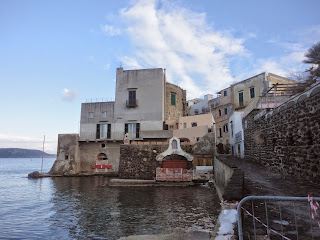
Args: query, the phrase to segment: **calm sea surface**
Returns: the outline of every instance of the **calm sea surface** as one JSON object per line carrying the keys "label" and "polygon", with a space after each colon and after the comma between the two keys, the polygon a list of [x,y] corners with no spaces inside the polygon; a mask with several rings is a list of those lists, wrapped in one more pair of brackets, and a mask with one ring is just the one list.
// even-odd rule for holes
{"label": "calm sea surface", "polygon": [[[26,174],[36,171],[40,171],[41,159],[0,159],[0,239],[117,239],[123,236],[133,235],[167,233],[175,229],[192,230],[212,230],[219,211],[219,201],[215,192],[211,189],[203,187],[138,187],[134,188],[122,187],[106,187],[109,179],[104,177],[93,177],[28,179]],[[44,159],[44,172],[48,172],[55,159]]]}

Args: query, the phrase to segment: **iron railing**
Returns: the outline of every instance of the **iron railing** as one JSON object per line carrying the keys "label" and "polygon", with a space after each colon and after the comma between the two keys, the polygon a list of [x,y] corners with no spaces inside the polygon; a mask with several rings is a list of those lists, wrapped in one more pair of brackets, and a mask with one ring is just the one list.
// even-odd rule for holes
{"label": "iron railing", "polygon": [[[258,235],[263,235],[269,237],[266,239],[320,239],[320,228],[319,217],[317,220],[310,206],[311,202],[308,197],[291,197],[269,196],[249,196],[242,199],[238,205],[237,210],[239,240],[244,240],[244,223],[246,228],[246,234],[248,234],[245,239],[260,239]],[[320,201],[320,197],[314,197],[313,201]]]}

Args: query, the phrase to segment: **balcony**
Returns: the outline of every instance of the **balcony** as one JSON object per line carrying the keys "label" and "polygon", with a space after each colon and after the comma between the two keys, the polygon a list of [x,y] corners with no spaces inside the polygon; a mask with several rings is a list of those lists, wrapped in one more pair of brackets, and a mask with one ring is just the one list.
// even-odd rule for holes
{"label": "balcony", "polygon": [[97,139],[96,136],[96,132],[80,132],[79,142],[80,141],[113,141],[117,141],[124,140],[124,133],[122,132],[111,132],[111,137],[109,138],[101,138]]}
{"label": "balcony", "polygon": [[127,100],[126,101],[126,107],[130,108],[134,108],[138,106],[138,100],[136,99],[134,100],[129,100],[131,101]]}

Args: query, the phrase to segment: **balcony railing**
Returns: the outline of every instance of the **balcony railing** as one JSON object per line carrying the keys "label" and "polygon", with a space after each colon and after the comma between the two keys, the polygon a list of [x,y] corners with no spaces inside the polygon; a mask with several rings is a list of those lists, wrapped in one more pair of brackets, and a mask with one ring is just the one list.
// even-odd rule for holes
{"label": "balcony railing", "polygon": [[134,101],[130,100],[132,101],[126,100],[126,107],[130,108],[134,108],[138,106],[138,101],[136,98]]}
{"label": "balcony railing", "polygon": [[110,138],[105,138],[101,137],[97,139],[96,136],[96,132],[80,132],[79,141],[100,141],[117,140],[124,140],[124,133],[122,132],[111,132],[111,134]]}

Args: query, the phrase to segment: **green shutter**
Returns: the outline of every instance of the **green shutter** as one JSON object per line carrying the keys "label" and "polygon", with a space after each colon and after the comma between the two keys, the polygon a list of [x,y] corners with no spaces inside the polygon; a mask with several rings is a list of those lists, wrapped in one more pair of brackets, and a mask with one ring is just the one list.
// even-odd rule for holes
{"label": "green shutter", "polygon": [[171,105],[176,105],[176,95],[173,93],[171,93]]}

